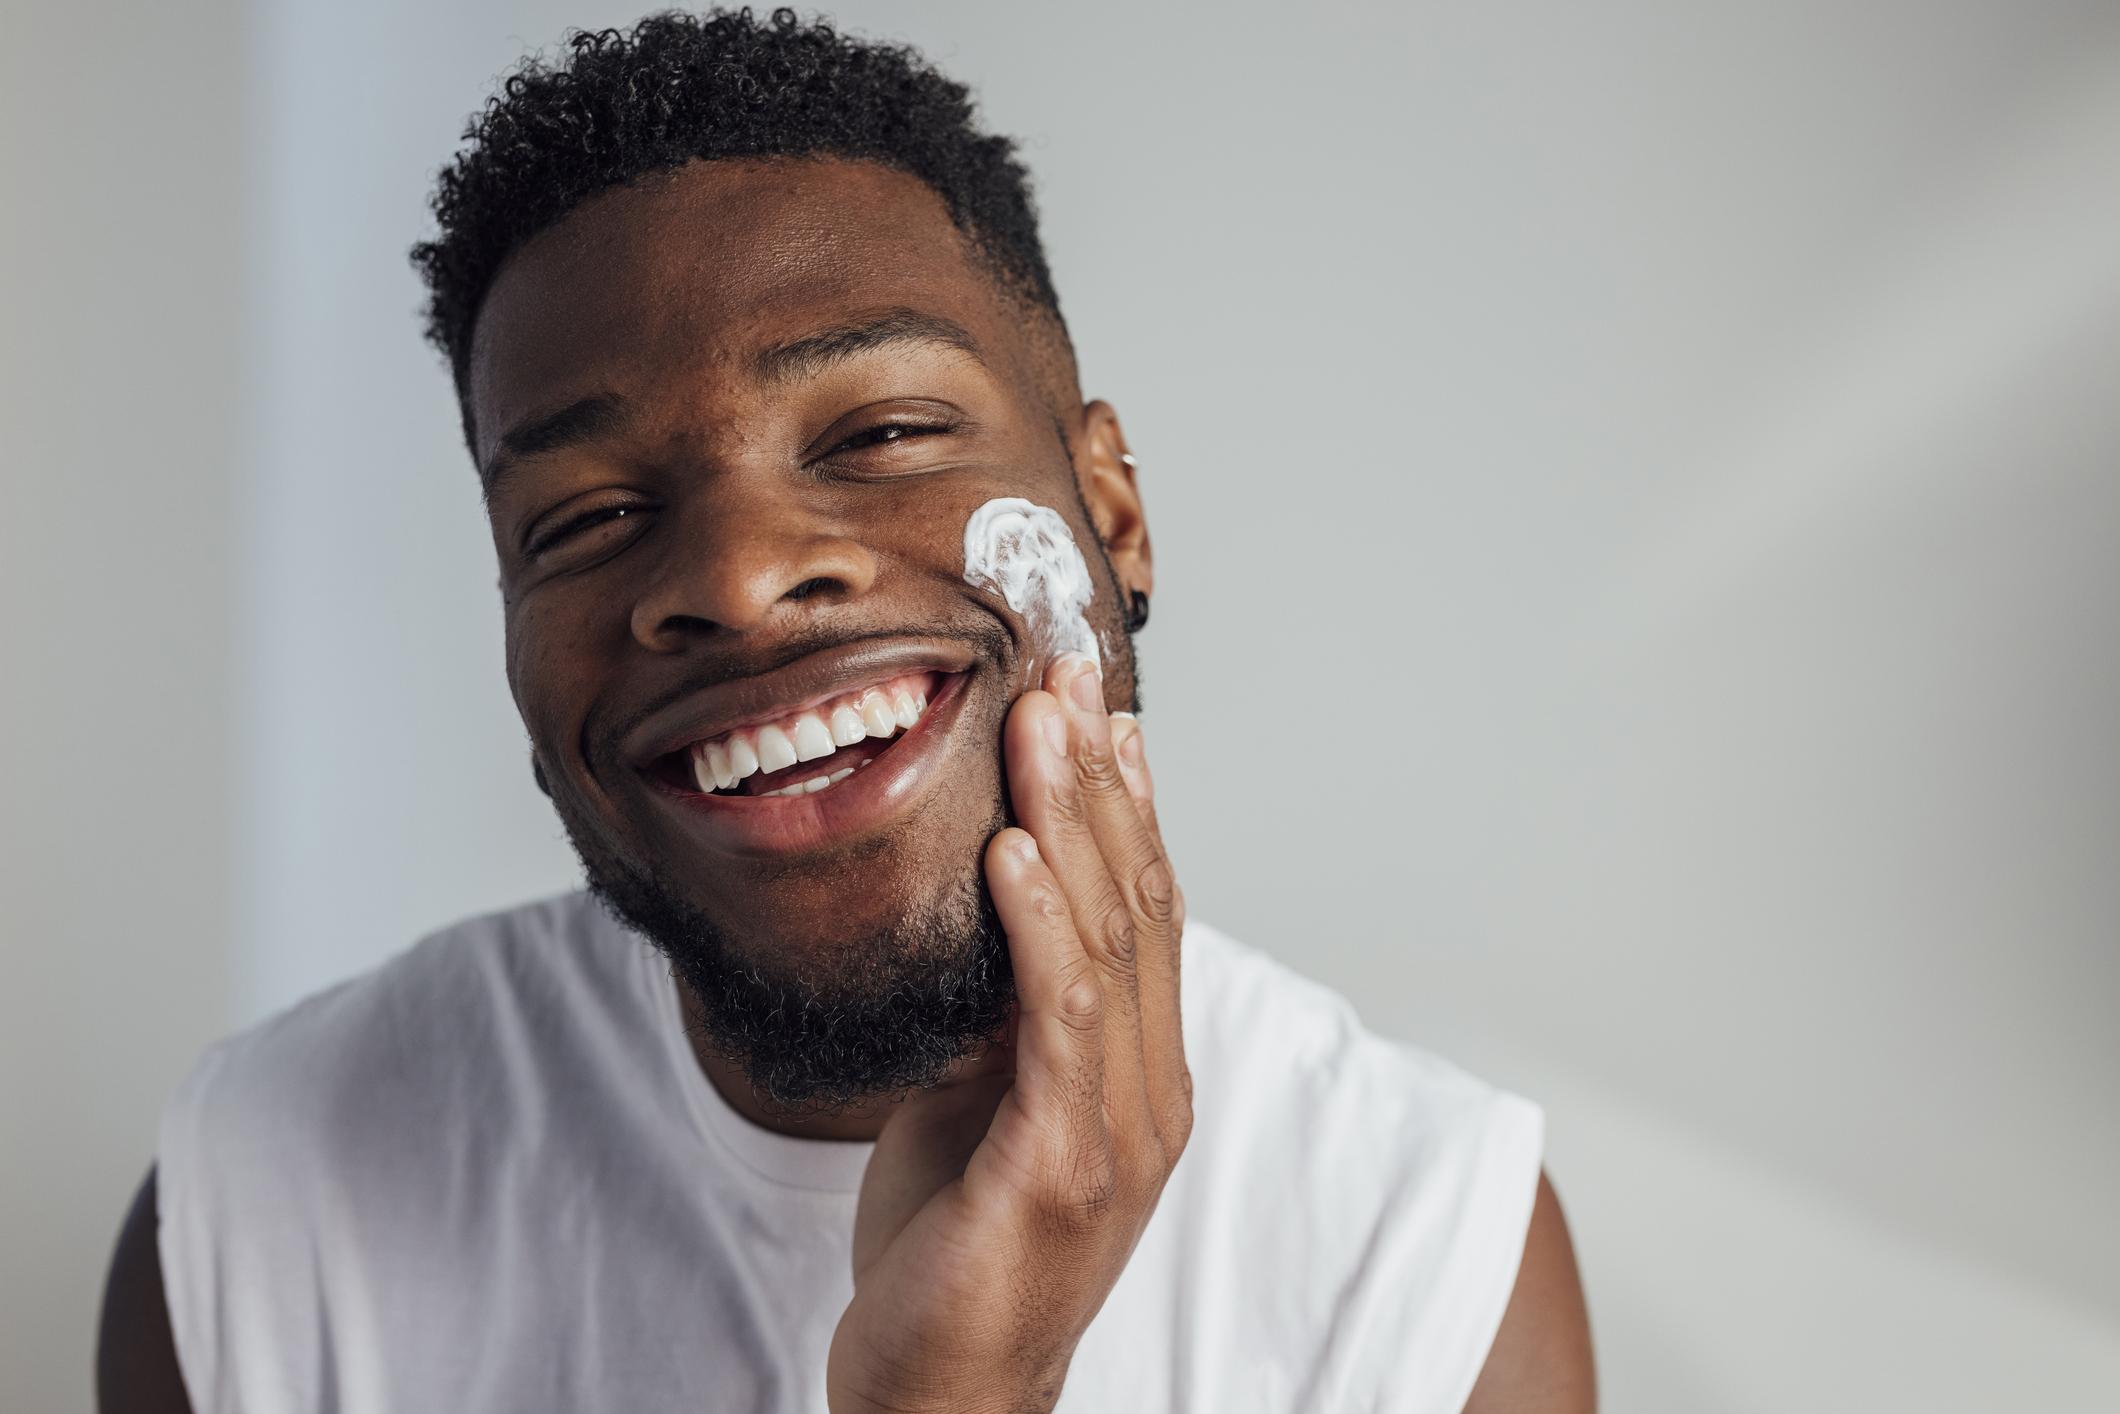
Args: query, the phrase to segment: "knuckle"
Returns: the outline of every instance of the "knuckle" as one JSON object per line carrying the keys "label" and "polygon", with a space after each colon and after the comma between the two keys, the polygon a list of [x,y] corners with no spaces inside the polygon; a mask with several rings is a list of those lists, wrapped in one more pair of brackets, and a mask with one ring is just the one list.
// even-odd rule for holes
{"label": "knuckle", "polygon": [[1131,969],[1135,961],[1137,937],[1132,914],[1122,903],[1107,909],[1098,932],[1105,952],[1113,964],[1123,969]]}
{"label": "knuckle", "polygon": [[1063,833],[1085,832],[1090,828],[1087,803],[1081,791],[1071,782],[1062,781],[1050,794],[1048,807],[1055,823]]}
{"label": "knuckle", "polygon": [[1116,1159],[1109,1145],[1100,1137],[1085,1143],[1058,1139],[1038,1165],[1039,1182],[1031,1202],[1054,1231],[1067,1235],[1088,1232],[1104,1221],[1117,1204],[1123,1186]]}
{"label": "knuckle", "polygon": [[1075,769],[1087,790],[1100,794],[1125,793],[1124,779],[1116,757],[1108,744],[1086,743],[1075,752]]}
{"label": "knuckle", "polygon": [[1174,875],[1166,860],[1158,854],[1134,872],[1132,883],[1133,903],[1143,919],[1155,926],[1166,926],[1173,921],[1180,906]]}
{"label": "knuckle", "polygon": [[1030,910],[1038,919],[1049,924],[1064,925],[1070,916],[1070,910],[1064,897],[1056,887],[1046,882],[1039,882],[1031,889],[1028,902]]}
{"label": "knuckle", "polygon": [[1122,1186],[1118,1164],[1108,1145],[1099,1145],[1080,1152],[1058,1200],[1058,1215],[1067,1227],[1077,1230],[1094,1228],[1106,1220],[1116,1204]]}
{"label": "knuckle", "polygon": [[1100,1026],[1104,1002],[1100,985],[1086,969],[1077,969],[1062,985],[1057,997],[1057,1013],[1064,1024],[1077,1033],[1093,1032]]}

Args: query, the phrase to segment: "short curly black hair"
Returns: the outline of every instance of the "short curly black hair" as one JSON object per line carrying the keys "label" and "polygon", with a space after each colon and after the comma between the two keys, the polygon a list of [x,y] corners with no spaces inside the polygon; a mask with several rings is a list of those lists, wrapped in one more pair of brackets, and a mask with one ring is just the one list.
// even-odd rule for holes
{"label": "short curly black hair", "polygon": [[469,344],[480,307],[503,263],[526,241],[598,192],[698,159],[829,156],[873,161],[914,175],[938,192],[974,254],[1009,295],[1049,315],[1064,347],[1067,334],[1041,243],[1029,176],[1011,139],[978,131],[970,89],[938,72],[909,46],[843,37],[822,15],[807,24],[785,6],[760,22],[748,7],[693,15],[676,11],[649,15],[629,30],[571,31],[560,63],[532,55],[510,75],[462,134],[467,145],[439,175],[431,204],[440,232],[413,247],[410,258],[427,285],[426,335],[451,365],[468,442],[475,437],[468,397]]}

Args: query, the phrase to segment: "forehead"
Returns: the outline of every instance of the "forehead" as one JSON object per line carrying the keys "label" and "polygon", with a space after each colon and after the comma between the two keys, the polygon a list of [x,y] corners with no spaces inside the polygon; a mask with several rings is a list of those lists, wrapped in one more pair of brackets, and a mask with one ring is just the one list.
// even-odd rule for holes
{"label": "forehead", "polygon": [[471,399],[483,460],[500,431],[526,415],[616,387],[642,393],[673,377],[738,376],[754,351],[878,307],[910,308],[956,320],[991,348],[1014,348],[993,281],[978,268],[938,194],[917,178],[876,164],[830,158],[699,162],[596,196],[526,243],[506,262],[488,294],[476,324],[470,367]]}

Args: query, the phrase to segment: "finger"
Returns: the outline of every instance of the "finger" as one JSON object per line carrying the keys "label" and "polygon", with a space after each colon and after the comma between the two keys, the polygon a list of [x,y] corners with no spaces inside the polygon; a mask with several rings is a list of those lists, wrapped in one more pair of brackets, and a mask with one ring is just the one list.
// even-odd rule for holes
{"label": "finger", "polygon": [[[1176,940],[1176,886],[1154,817],[1153,798],[1138,719],[1131,714],[1106,714],[1101,677],[1091,661],[1078,657],[1056,665],[1060,699],[1069,714],[1077,745],[1074,754],[1093,829],[1131,913],[1137,933],[1135,968],[1137,989],[1142,983],[1145,969],[1167,966],[1150,955],[1167,955]],[[1100,757],[1106,751],[1117,770],[1116,781],[1103,769]]]}
{"label": "finger", "polygon": [[[1112,712],[1113,747],[1119,759],[1122,777],[1142,814],[1145,824],[1167,859],[1168,850],[1163,841],[1155,805],[1153,776],[1146,759],[1145,744],[1138,718],[1132,712]],[[1175,885],[1176,897],[1172,933],[1173,939],[1181,939],[1186,914],[1182,885]]]}
{"label": "finger", "polygon": [[1008,719],[1004,744],[1011,797],[1020,823],[1036,838],[1043,857],[1066,898],[1079,942],[1101,983],[1105,1009],[1106,1085],[1116,1113],[1136,1133],[1150,1124],[1134,964],[1138,929],[1090,818],[1094,799],[1115,792],[1123,810],[1132,810],[1110,749],[1108,726],[1101,747],[1078,740],[1066,713],[1053,693],[1037,689],[1019,698]]}
{"label": "finger", "polygon": [[1049,676],[1069,719],[1071,755],[1084,809],[1109,877],[1126,913],[1122,925],[1132,941],[1127,980],[1133,998],[1134,1022],[1142,1037],[1140,1062],[1149,1123],[1160,1141],[1183,1083],[1169,1062],[1174,1040],[1168,1008],[1159,1008],[1155,1019],[1161,1030],[1152,1040],[1144,979],[1167,976],[1168,954],[1174,947],[1175,882],[1158,837],[1146,822],[1121,768],[1096,664],[1076,656],[1056,663]]}
{"label": "finger", "polygon": [[984,1140],[1015,1079],[1011,1070],[1003,1069],[910,1093],[889,1112],[864,1175],[850,1258],[857,1283],[940,1189],[965,1173],[971,1155]]}
{"label": "finger", "polygon": [[1015,1086],[1002,1109],[1026,1121],[1005,1132],[997,1121],[994,1145],[975,1152],[966,1172],[968,1181],[997,1177],[991,1166],[1004,1165],[1009,1187],[1068,1210],[1093,1201],[1100,1188],[1108,1198],[1112,1148],[1104,1116],[1106,1017],[1102,984],[1081,945],[1066,896],[1030,833],[1014,827],[1000,831],[986,848],[985,867],[989,890],[1006,934],[1015,977]]}
{"label": "finger", "polygon": [[[1102,681],[1095,664],[1080,655],[1069,655],[1052,668],[1054,689],[1069,717],[1075,745],[1071,753],[1083,786],[1089,821],[1121,893],[1131,907],[1136,924],[1160,932],[1170,932],[1166,909],[1154,895],[1174,891],[1157,821],[1138,719],[1130,712],[1105,712]],[[1098,756],[1107,749],[1119,776],[1114,782]],[[1123,806],[1131,800],[1132,816]],[[1141,953],[1137,943],[1137,976]]]}
{"label": "finger", "polygon": [[1138,718],[1132,712],[1111,712],[1112,739],[1124,782],[1148,828],[1160,840],[1160,828],[1155,809],[1153,780],[1148,768]]}
{"label": "finger", "polygon": [[[1182,1147],[1191,1126],[1191,1080],[1185,1056],[1182,1022],[1182,961],[1185,906],[1182,888],[1174,883],[1167,946],[1137,948],[1137,970],[1141,1010],[1145,1066],[1149,1092],[1158,1116],[1158,1132],[1169,1146]],[[1132,713],[1112,713],[1112,733],[1122,776],[1147,829],[1163,847],[1154,802],[1154,784],[1147,760],[1142,726]]]}

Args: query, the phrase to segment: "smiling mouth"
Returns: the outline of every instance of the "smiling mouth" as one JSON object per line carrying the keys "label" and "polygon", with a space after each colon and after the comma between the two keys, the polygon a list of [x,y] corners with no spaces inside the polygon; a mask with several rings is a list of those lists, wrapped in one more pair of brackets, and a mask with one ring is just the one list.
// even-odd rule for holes
{"label": "smiling mouth", "polygon": [[665,787],[692,798],[790,797],[827,792],[889,752],[921,720],[953,674],[922,670],[896,675],[777,718],[740,727],[657,757],[648,773]]}

